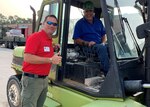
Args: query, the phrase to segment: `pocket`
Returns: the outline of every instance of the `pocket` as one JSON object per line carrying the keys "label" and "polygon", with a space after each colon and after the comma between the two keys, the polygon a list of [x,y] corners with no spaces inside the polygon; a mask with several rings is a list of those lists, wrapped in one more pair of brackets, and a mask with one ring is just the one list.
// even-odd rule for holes
{"label": "pocket", "polygon": [[30,99],[30,101],[33,95],[34,91],[34,89],[32,87],[31,81],[30,78],[31,77],[23,76],[22,81],[21,79],[22,83],[22,96],[24,100]]}
{"label": "pocket", "polygon": [[22,80],[21,80],[23,88],[26,88],[28,85],[28,81],[29,83],[28,78],[29,77],[23,76],[22,75]]}

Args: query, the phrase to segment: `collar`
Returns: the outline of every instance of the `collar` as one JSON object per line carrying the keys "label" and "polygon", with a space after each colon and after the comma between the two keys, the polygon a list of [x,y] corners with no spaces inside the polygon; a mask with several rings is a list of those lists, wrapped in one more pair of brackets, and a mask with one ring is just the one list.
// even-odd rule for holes
{"label": "collar", "polygon": [[45,39],[52,40],[52,38],[49,38],[49,37],[46,32],[42,29],[41,32],[43,35]]}

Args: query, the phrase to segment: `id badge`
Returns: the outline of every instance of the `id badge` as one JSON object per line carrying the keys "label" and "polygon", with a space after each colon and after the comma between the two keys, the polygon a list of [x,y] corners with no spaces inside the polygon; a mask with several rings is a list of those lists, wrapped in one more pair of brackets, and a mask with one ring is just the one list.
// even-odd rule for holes
{"label": "id badge", "polygon": [[44,47],[44,52],[50,52],[50,47]]}

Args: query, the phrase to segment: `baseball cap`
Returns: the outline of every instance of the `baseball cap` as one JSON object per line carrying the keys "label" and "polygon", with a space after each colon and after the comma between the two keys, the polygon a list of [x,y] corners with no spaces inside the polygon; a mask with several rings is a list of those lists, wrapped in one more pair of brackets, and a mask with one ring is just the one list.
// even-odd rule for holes
{"label": "baseball cap", "polygon": [[86,1],[83,5],[83,9],[86,10],[94,10],[94,4],[90,1]]}

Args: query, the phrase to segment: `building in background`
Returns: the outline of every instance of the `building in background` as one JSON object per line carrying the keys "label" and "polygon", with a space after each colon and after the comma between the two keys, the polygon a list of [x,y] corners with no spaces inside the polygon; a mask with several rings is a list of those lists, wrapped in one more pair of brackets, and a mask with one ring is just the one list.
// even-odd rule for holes
{"label": "building in background", "polygon": [[0,26],[0,44],[4,44],[6,48],[8,48],[12,49],[16,46],[24,46],[27,38],[28,38],[28,37],[32,32],[32,24],[8,24],[10,25],[6,25]]}

